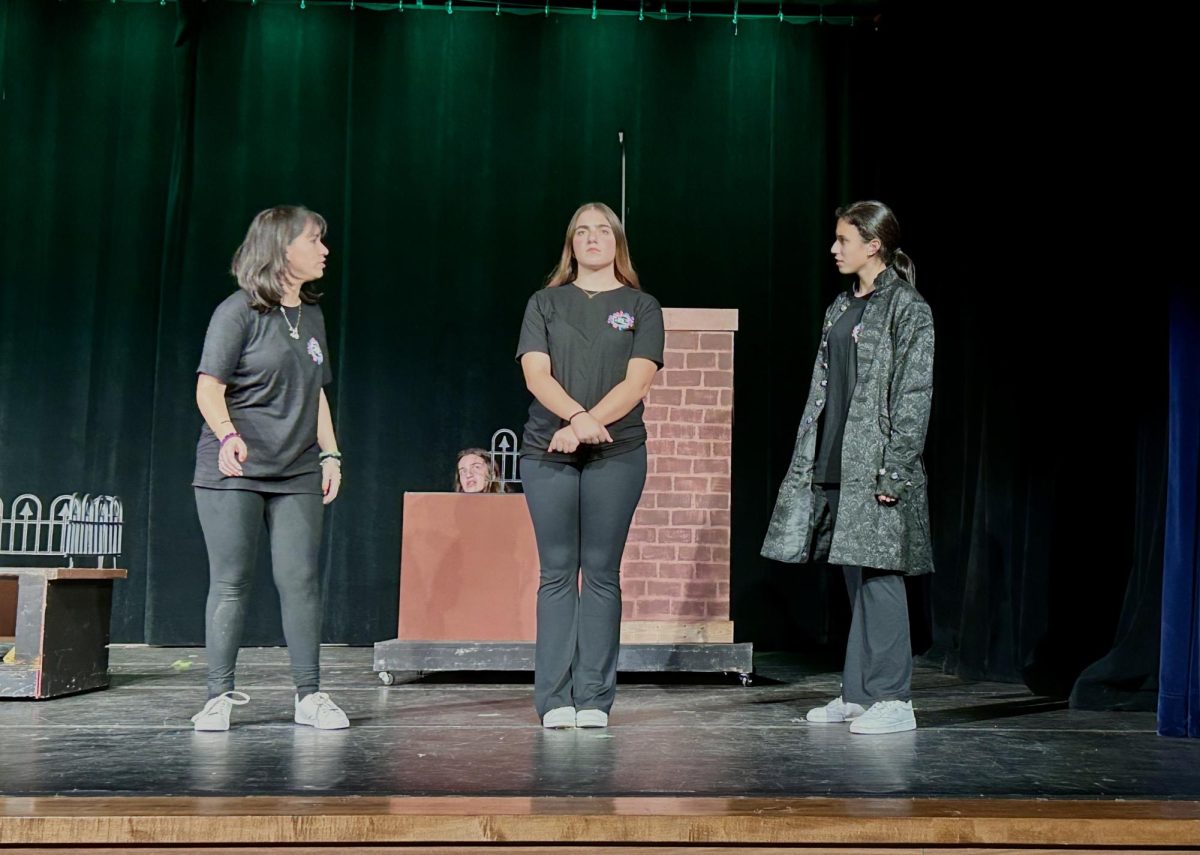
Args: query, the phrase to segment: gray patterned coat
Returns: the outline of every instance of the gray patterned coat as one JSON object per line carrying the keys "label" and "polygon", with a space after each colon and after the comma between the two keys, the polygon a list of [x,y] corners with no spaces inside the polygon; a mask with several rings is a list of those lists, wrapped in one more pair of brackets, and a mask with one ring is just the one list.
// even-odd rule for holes
{"label": "gray patterned coat", "polygon": [[[934,330],[931,310],[921,295],[889,266],[875,279],[876,292],[865,307],[857,342],[857,381],[853,391],[843,442],[841,498],[828,563],[900,571],[913,576],[933,571],[925,472],[921,457],[928,426],[932,393]],[[851,297],[842,291],[826,311],[821,342],[789,469],[782,484],[762,550],[763,556],[788,563],[809,562],[814,529],[814,497],[812,482],[818,423],[824,403],[827,369],[826,338],[837,317],[848,308]],[[877,493],[899,499],[893,507],[884,506],[875,499]]]}

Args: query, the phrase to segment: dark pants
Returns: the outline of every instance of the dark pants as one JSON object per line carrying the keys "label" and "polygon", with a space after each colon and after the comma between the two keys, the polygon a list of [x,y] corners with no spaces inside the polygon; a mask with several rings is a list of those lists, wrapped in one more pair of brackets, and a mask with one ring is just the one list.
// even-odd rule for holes
{"label": "dark pants", "polygon": [[[882,700],[910,700],[911,693],[912,657],[904,573],[845,565],[843,572],[852,612],[843,676],[842,696],[845,701],[866,706]],[[840,485],[826,484],[814,486],[814,560],[826,560],[840,501]]]}
{"label": "dark pants", "polygon": [[234,689],[235,668],[247,603],[258,552],[258,541],[265,522],[270,542],[273,577],[280,598],[283,627],[297,692],[301,698],[319,689],[319,653],[322,613],[318,563],[323,517],[322,496],[307,494],[278,494],[239,490],[197,488],[194,495],[209,557],[210,583],[206,609],[206,649],[208,664],[208,692],[210,698]]}
{"label": "dark pants", "polygon": [[[535,531],[540,563],[535,660],[535,706],[540,717],[550,710],[565,706],[609,712],[614,701],[621,615],[620,565],[629,528],[646,480],[646,448],[642,446],[613,457],[579,464],[523,458],[521,469],[523,486]],[[582,591],[578,583],[582,569]]]}

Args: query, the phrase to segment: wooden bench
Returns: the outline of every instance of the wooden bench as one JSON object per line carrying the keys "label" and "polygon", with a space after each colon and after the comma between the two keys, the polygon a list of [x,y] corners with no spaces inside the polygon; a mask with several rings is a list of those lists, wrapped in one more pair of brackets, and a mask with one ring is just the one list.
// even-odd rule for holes
{"label": "wooden bench", "polygon": [[127,570],[112,568],[0,567],[0,582],[16,579],[15,615],[12,663],[0,665],[0,698],[24,698],[43,699],[109,686],[108,651],[113,580],[127,578]]}

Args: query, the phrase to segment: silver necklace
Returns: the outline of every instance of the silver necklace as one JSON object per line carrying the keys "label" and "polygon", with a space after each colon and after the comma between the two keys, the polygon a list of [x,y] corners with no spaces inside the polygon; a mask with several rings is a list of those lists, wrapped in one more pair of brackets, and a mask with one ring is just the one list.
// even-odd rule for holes
{"label": "silver necklace", "polygon": [[593,299],[599,295],[613,289],[590,290],[578,285],[578,283],[574,283],[576,288],[584,293],[584,294],[589,300]]}
{"label": "silver necklace", "polygon": [[289,329],[289,336],[297,341],[300,337],[299,328],[302,311],[302,304],[298,307],[297,320],[295,325],[293,326],[282,304],[279,307]]}

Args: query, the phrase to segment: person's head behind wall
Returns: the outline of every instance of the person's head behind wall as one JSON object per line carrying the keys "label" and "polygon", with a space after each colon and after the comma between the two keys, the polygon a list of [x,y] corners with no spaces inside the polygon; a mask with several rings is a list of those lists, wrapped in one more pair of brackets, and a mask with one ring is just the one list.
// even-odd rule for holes
{"label": "person's head behind wall", "polygon": [[454,491],[465,493],[508,493],[506,485],[502,482],[497,468],[489,452],[479,448],[468,448],[460,451],[457,456],[454,478]]}

